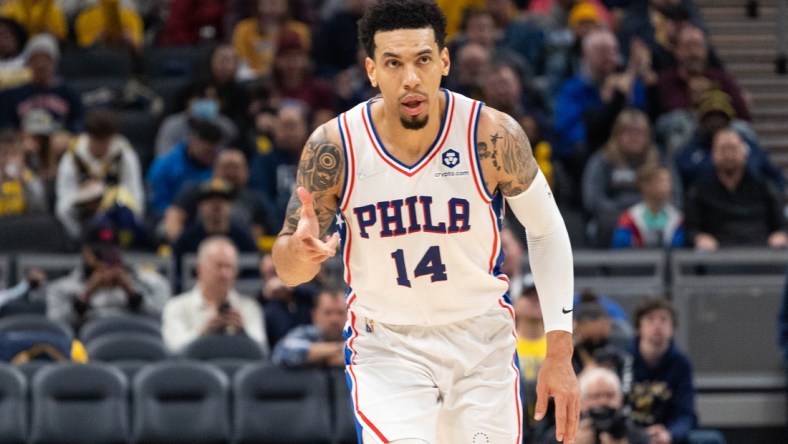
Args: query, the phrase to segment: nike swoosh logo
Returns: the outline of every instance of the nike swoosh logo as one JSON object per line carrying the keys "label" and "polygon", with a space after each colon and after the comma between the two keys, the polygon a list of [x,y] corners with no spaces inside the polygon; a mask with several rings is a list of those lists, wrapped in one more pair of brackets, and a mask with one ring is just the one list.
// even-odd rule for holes
{"label": "nike swoosh logo", "polygon": [[573,308],[568,310],[566,310],[566,309],[562,307],[562,312],[565,314],[571,313],[573,310]]}

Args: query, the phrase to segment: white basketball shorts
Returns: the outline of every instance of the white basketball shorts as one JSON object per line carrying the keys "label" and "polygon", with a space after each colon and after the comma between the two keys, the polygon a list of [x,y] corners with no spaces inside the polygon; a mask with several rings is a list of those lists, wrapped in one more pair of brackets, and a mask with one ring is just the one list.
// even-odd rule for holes
{"label": "white basketball shorts", "polygon": [[422,440],[432,444],[520,444],[523,422],[513,309],[508,296],[504,296],[486,314],[454,323],[436,326],[416,326],[388,325],[358,315],[351,310],[345,330],[346,342],[346,370],[356,421],[380,443],[409,438]]}

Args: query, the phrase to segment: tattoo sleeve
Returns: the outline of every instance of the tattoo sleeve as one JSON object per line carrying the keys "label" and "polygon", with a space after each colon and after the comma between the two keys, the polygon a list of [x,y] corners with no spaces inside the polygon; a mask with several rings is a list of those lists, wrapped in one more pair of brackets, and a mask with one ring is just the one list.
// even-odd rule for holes
{"label": "tattoo sleeve", "polygon": [[[338,203],[339,190],[344,180],[344,157],[341,147],[331,141],[328,136],[325,128],[320,128],[308,140],[303,151],[298,168],[296,186],[305,188],[313,195],[315,212],[320,226],[320,239],[327,235],[333,222]],[[291,234],[295,232],[298,222],[302,205],[300,200],[294,190],[289,201],[281,234]]]}
{"label": "tattoo sleeve", "polygon": [[488,162],[489,167],[488,171],[493,171],[497,179],[497,188],[506,196],[515,196],[526,190],[535,177],[537,170],[537,165],[533,157],[531,146],[521,126],[513,119],[507,115],[501,114],[494,118],[494,123],[488,127],[492,129],[485,134],[480,132],[477,147],[481,162]]}

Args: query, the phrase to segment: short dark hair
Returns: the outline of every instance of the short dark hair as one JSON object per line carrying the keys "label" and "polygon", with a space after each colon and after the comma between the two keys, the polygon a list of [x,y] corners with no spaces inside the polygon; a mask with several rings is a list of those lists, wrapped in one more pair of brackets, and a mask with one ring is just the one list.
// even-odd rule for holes
{"label": "short dark hair", "polygon": [[84,122],[85,132],[89,135],[102,140],[107,139],[118,132],[117,115],[111,110],[103,108],[91,110],[85,117]]}
{"label": "short dark hair", "polygon": [[645,299],[638,304],[635,310],[635,327],[636,331],[639,330],[642,319],[651,313],[658,310],[666,310],[670,315],[674,329],[677,325],[677,313],[671,301],[663,297],[650,297]]}
{"label": "short dark hair", "polygon": [[359,41],[369,57],[373,58],[375,48],[374,37],[376,33],[401,29],[420,29],[429,27],[433,29],[436,42],[440,50],[444,48],[446,33],[446,19],[443,13],[434,0],[378,0],[375,4],[368,8],[358,23],[358,33]]}
{"label": "short dark hair", "polygon": [[222,128],[210,121],[197,120],[192,123],[191,133],[195,136],[205,141],[215,143],[220,141],[222,137]]}

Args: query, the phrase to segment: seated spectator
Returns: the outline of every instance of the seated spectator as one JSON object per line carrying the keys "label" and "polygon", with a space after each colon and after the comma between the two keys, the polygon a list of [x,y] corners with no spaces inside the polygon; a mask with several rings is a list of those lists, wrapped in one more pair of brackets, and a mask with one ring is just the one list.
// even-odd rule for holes
{"label": "seated spectator", "polygon": [[711,153],[715,174],[698,180],[688,193],[685,208],[687,236],[687,241],[698,250],[715,250],[721,247],[740,246],[767,246],[775,248],[782,248],[788,246],[788,238],[780,193],[768,182],[753,175],[747,168],[748,148],[738,133],[730,129],[722,129],[714,136]]}
{"label": "seated spectator", "polygon": [[45,306],[47,277],[46,273],[42,270],[36,267],[31,267],[24,271],[24,277],[14,286],[10,288],[0,290],[0,318],[13,313],[38,313],[45,314],[46,310]]}
{"label": "seated spectator", "polygon": [[514,298],[518,297],[522,292],[527,284],[532,284],[530,275],[525,273],[523,267],[523,257],[525,250],[525,240],[518,237],[512,229],[508,226],[504,226],[500,233],[501,244],[501,248],[504,255],[504,259],[500,266],[501,272],[505,274],[509,281],[509,294]]}
{"label": "seated spectator", "polygon": [[158,43],[163,46],[197,45],[201,42],[226,41],[229,31],[223,28],[224,16],[229,9],[230,0],[170,0],[168,8],[167,20],[158,36]]}
{"label": "seated spectator", "polygon": [[347,308],[345,302],[345,292],[340,290],[323,290],[316,296],[315,303],[311,316],[313,323],[298,326],[289,332],[277,345],[273,350],[272,359],[273,364],[289,367],[321,366],[330,367],[340,367],[345,365],[345,342],[343,336],[343,330],[347,317]]}
{"label": "seated spectator", "polygon": [[694,400],[694,392],[691,363],[685,354],[679,350],[673,339],[677,318],[676,312],[669,300],[662,298],[649,298],[638,304],[635,313],[635,326],[638,337],[633,341],[630,351],[634,357],[633,372],[633,386],[628,398],[628,403],[631,408],[631,419],[640,426],[645,427],[652,443],[684,443],[697,422]]}
{"label": "seated spectator", "polygon": [[274,228],[278,231],[285,216],[287,205],[295,188],[296,172],[301,153],[308,136],[308,123],[307,110],[301,102],[287,101],[279,105],[273,129],[273,146],[270,152],[265,154],[257,153],[252,161],[250,171],[251,175],[250,186],[264,195],[266,199],[271,205],[270,215],[275,224]]}
{"label": "seated spectator", "polygon": [[264,79],[271,76],[273,69],[274,57],[278,49],[278,40],[281,33],[292,32],[296,34],[300,42],[309,54],[311,50],[311,32],[305,23],[288,18],[288,2],[284,0],[257,0],[256,15],[239,21],[233,30],[232,41],[241,61],[239,78],[245,80]]}
{"label": "seated spectator", "polygon": [[651,100],[647,98],[647,86],[649,94],[655,94],[653,83],[655,79],[650,68],[650,55],[643,45],[634,44],[636,49],[623,72],[617,72],[620,55],[616,38],[610,31],[597,29],[589,33],[583,41],[582,52],[582,72],[565,82],[560,90],[555,107],[555,128],[558,139],[553,151],[571,178],[581,178],[587,158],[609,138],[615,118],[626,106],[648,111]]}
{"label": "seated spectator", "polygon": [[[580,391],[580,418],[579,428],[574,443],[579,444],[613,443],[618,444],[639,444],[662,443],[666,441],[651,441],[643,428],[637,425],[628,417],[619,376],[609,369],[600,367],[587,368],[579,375],[578,380]],[[549,430],[544,434],[546,438],[543,442],[547,444],[554,444],[555,430]]]}
{"label": "seated spectator", "polygon": [[119,0],[100,0],[93,5],[87,7],[78,14],[75,21],[75,33],[77,44],[81,47],[87,47],[99,45],[109,47],[128,48],[137,53],[141,52],[143,44],[144,32],[142,19],[136,11],[126,6]]}
{"label": "seated spectator", "polygon": [[263,284],[257,299],[264,308],[266,323],[267,335],[272,349],[291,330],[301,325],[311,323],[311,315],[318,286],[313,284],[304,284],[293,287],[285,285],[278,276],[270,254],[264,254],[260,262],[260,274],[263,280]]}
{"label": "seated spectator", "polygon": [[27,32],[18,22],[6,17],[0,17],[0,92],[6,89],[18,86],[29,82],[31,78],[31,73],[25,64],[25,58],[22,52],[27,42]]}
{"label": "seated spectator", "polygon": [[244,334],[259,343],[264,349],[268,349],[262,310],[254,299],[238,293],[234,288],[238,267],[237,258],[238,252],[231,240],[222,236],[212,236],[202,241],[199,245],[197,260],[197,282],[194,288],[167,301],[162,314],[162,335],[167,348],[174,353],[180,353],[193,341],[201,336],[220,334]]}
{"label": "seated spectator", "polygon": [[222,134],[221,129],[217,126],[209,122],[200,121],[195,123],[187,142],[180,142],[168,153],[155,158],[147,174],[147,180],[149,187],[149,205],[160,216],[172,202],[174,198],[184,186],[205,181],[211,177],[213,164],[217,155]]}
{"label": "seated spectator", "polygon": [[484,7],[490,12],[494,20],[496,29],[499,34],[498,47],[513,51],[523,57],[527,64],[532,70],[533,75],[541,75],[544,70],[544,61],[545,33],[543,28],[531,21],[522,20],[519,15],[514,0],[487,0]]}
{"label": "seated spectator", "polygon": [[60,57],[60,53],[57,41],[50,34],[40,34],[28,40],[24,53],[26,62],[32,73],[32,78],[30,83],[3,91],[0,95],[0,127],[11,127],[19,129],[26,115],[31,112],[47,112],[58,127],[76,133],[82,130],[83,108],[79,95],[60,79],[57,76],[57,67]]}
{"label": "seated spectator", "polygon": [[[199,244],[206,238],[219,235],[224,236],[231,240],[238,251],[246,253],[259,251],[256,243],[248,226],[239,225],[232,220],[231,214],[236,191],[226,180],[215,178],[204,182],[200,186],[200,191],[197,206],[197,217],[183,231],[172,246],[173,255],[176,262],[177,276],[180,276],[181,259],[185,253],[196,252]],[[179,281],[176,285],[176,292],[180,289]]]}
{"label": "seated spectator", "polygon": [[785,187],[782,171],[773,164],[769,158],[768,154],[758,143],[752,130],[747,123],[737,118],[730,97],[722,91],[716,89],[711,89],[700,94],[697,110],[697,125],[690,120],[689,124],[694,126],[694,131],[686,143],[674,154],[674,160],[684,189],[689,189],[698,179],[714,175],[711,151],[713,137],[721,129],[728,127],[735,129],[746,143],[749,154],[747,158],[747,168],[755,177],[769,181],[781,190]]}
{"label": "seated spectator", "polygon": [[210,80],[200,80],[189,85],[183,92],[184,98],[182,111],[167,116],[162,122],[157,132],[154,144],[154,149],[157,156],[165,155],[171,152],[179,144],[187,141],[200,123],[206,122],[216,126],[220,129],[220,147],[231,145],[239,137],[239,129],[231,118],[221,113],[222,108],[230,105],[224,103],[217,86],[212,84]]}
{"label": "seated spectator", "polygon": [[491,66],[491,55],[482,45],[475,43],[466,43],[457,51],[454,59],[454,63],[446,79],[446,87],[452,91],[479,100],[483,100],[483,88],[486,84],[487,73]]}
{"label": "seated spectator", "polygon": [[313,53],[316,65],[316,73],[322,77],[327,78],[333,77],[338,73],[356,64],[356,51],[358,44],[357,22],[362,16],[365,9],[375,0],[342,0],[339,8],[322,22],[317,35],[314,39],[315,47]]}
{"label": "seated spectator", "polygon": [[536,143],[540,132],[544,134],[547,123],[548,108],[540,91],[532,84],[522,82],[524,77],[519,73],[515,66],[503,61],[497,61],[490,65],[483,78],[482,95],[483,99],[488,105],[508,114],[518,121],[527,132],[530,126],[536,126],[536,134],[527,134],[530,140],[530,136],[535,136],[531,143]]}
{"label": "seated spectator", "polygon": [[55,184],[60,161],[63,155],[70,147],[73,137],[70,132],[61,129],[50,113],[42,109],[36,109],[25,114],[21,127],[21,133],[25,154],[25,163],[27,167],[41,178],[47,198],[49,211],[54,214],[55,196]]}
{"label": "seated spectator", "polygon": [[48,207],[45,191],[40,177],[26,166],[24,148],[21,137],[18,132],[11,130],[1,130],[0,135],[0,217],[46,211]]}
{"label": "seated spectator", "polygon": [[637,182],[637,170],[646,165],[656,165],[659,161],[659,153],[654,141],[648,116],[639,109],[625,109],[617,116],[609,139],[602,149],[590,157],[583,173],[582,199],[584,208],[590,216],[588,230],[592,246],[606,248],[611,245],[612,234],[618,217],[622,212],[639,201],[641,197]]}
{"label": "seated spectator", "polygon": [[68,275],[51,282],[46,291],[47,317],[67,322],[77,331],[89,319],[124,313],[139,313],[158,317],[165,302],[170,296],[170,285],[166,278],[150,268],[124,263],[119,242],[119,234],[111,227],[95,224],[86,234],[80,246],[82,262]]}
{"label": "seated spectator", "polygon": [[118,133],[116,116],[110,110],[93,110],[85,118],[85,132],[75,138],[69,150],[61,157],[56,180],[56,214],[70,236],[75,239],[80,239],[82,229],[75,199],[80,185],[89,180],[103,184],[105,194],[115,187],[126,205],[140,219],[144,213],[145,201],[140,163],[137,153],[125,137]]}
{"label": "seated spectator", "polygon": [[[218,154],[213,169],[213,179],[224,179],[237,191],[233,202],[231,218],[236,225],[250,228],[254,239],[257,240],[264,236],[275,236],[272,223],[269,219],[267,206],[262,195],[247,188],[249,177],[249,171],[246,159],[241,151],[236,149],[225,149]],[[174,243],[183,231],[185,226],[191,225],[197,215],[197,209],[201,193],[201,184],[194,184],[185,188],[177,195],[173,204],[167,207],[162,224],[166,240],[170,243]]]}
{"label": "seated spectator", "polygon": [[588,368],[601,366],[609,368],[614,371],[625,384],[622,389],[625,394],[629,392],[632,373],[632,356],[627,350],[627,345],[630,337],[621,334],[622,328],[617,325],[620,321],[615,321],[610,317],[605,309],[593,294],[585,294],[581,300],[580,304],[576,305],[573,323],[573,335],[575,343],[575,348],[572,358],[572,363],[576,373],[580,374]]}
{"label": "seated spectator", "polygon": [[0,16],[10,18],[25,27],[29,36],[35,36],[42,33],[47,33],[54,36],[61,41],[67,38],[68,30],[67,23],[64,15],[57,2],[53,0],[8,0],[1,5],[0,10]]}
{"label": "seated spectator", "polygon": [[699,77],[708,79],[716,89],[720,89],[731,97],[736,116],[747,121],[751,121],[751,115],[741,90],[731,75],[724,70],[710,66],[708,59],[708,47],[706,37],[701,29],[691,26],[684,26],[679,30],[674,55],[676,59],[676,66],[669,68],[658,73],[658,87],[662,105],[661,113],[679,109],[686,109],[691,107],[690,82],[693,78]]}
{"label": "seated spectator", "polygon": [[682,212],[671,203],[672,176],[668,168],[656,165],[645,165],[639,169],[637,180],[642,199],[619,216],[613,235],[612,248],[680,248],[685,246],[685,234]]}
{"label": "seated spectator", "polygon": [[329,83],[313,75],[308,47],[304,45],[298,34],[292,31],[284,31],[279,34],[277,49],[273,64],[272,81],[272,91],[273,99],[279,101],[287,99],[300,101],[306,104],[311,114],[311,127],[316,127],[336,116],[337,106],[337,98]]}

